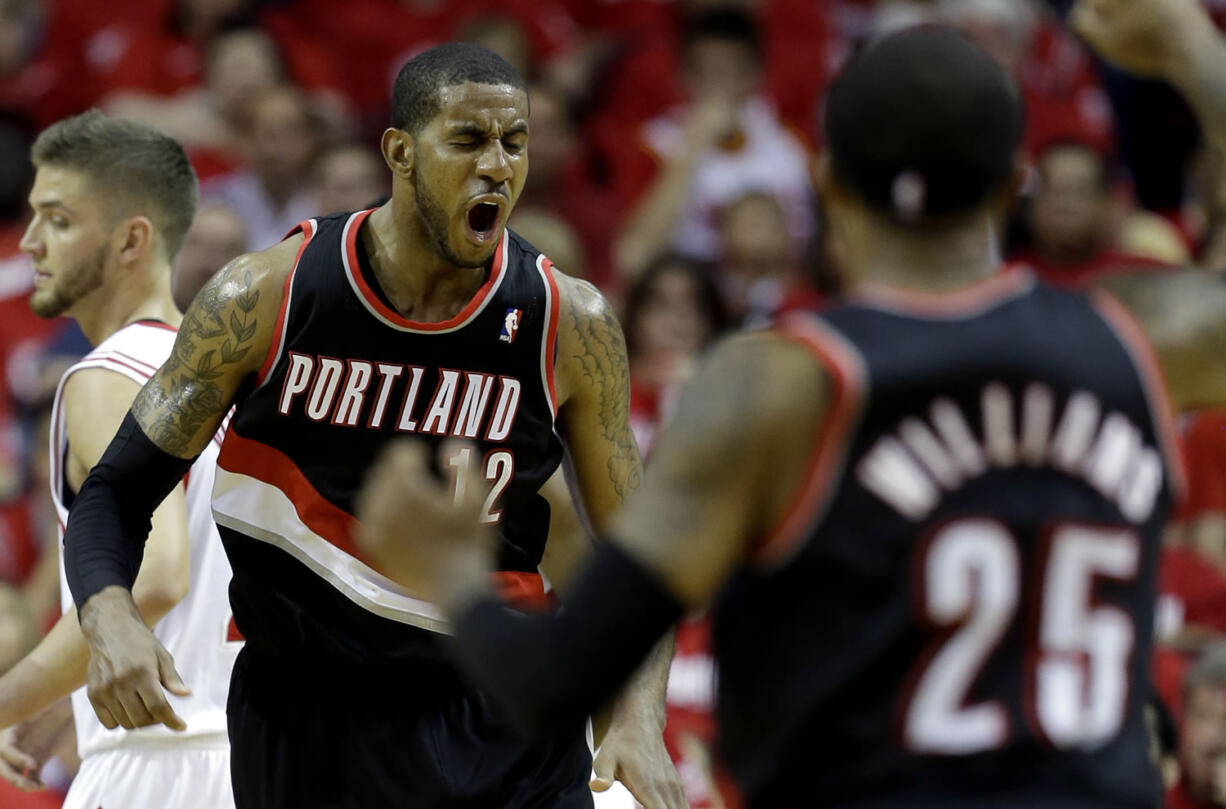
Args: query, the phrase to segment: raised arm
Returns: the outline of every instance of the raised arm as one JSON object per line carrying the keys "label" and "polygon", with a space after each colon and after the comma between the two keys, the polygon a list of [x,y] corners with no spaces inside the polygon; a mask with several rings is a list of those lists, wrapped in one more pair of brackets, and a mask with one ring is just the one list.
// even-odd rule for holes
{"label": "raised arm", "polygon": [[[524,616],[501,607],[487,582],[490,558],[475,496],[453,504],[443,486],[432,478],[421,445],[406,443],[390,451],[374,473],[361,501],[362,541],[393,576],[402,575],[443,607],[456,622],[456,653],[468,673],[526,727],[546,728],[571,723],[608,699],[685,609],[708,604],[736,567],[781,519],[801,487],[828,401],[827,374],[804,348],[775,335],[740,336],[718,347],[683,392],[676,414],[661,434],[642,486],[612,523],[611,532],[580,573],[567,608],[556,614]],[[438,535],[453,538],[449,543],[432,542]]]}
{"label": "raised arm", "polygon": [[1070,15],[1070,21],[1076,31],[1104,58],[1137,75],[1164,79],[1176,87],[1195,110],[1207,141],[1220,153],[1226,155],[1226,45],[1199,0],[1078,0]]}
{"label": "raised arm", "polygon": [[179,481],[216,431],[242,384],[259,368],[271,343],[284,282],[301,236],[263,252],[240,257],[221,270],[199,294],[184,317],[170,358],[140,391],[115,436],[83,484],[71,508],[65,535],[65,564],[83,632],[90,647],[89,696],[104,726],[138,727],[159,722],[181,730],[182,722],[171,710],[158,683],[180,693],[186,692],[167,653],[143,622],[129,591],[140,567],[152,513]]}

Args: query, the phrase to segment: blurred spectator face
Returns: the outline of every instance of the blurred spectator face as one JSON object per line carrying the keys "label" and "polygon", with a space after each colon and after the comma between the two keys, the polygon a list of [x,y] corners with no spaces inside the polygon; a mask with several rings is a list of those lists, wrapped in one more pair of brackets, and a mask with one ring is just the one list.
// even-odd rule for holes
{"label": "blurred spectator face", "polygon": [[316,149],[317,141],[313,118],[307,99],[293,88],[281,87],[262,94],[253,102],[250,115],[251,131],[249,160],[252,170],[264,181],[265,185],[283,189],[296,187],[308,173],[308,165]]}
{"label": "blurred spectator face", "polygon": [[576,142],[574,128],[568,114],[565,97],[555,88],[545,85],[536,85],[530,89],[530,136],[528,150],[531,169],[528,181],[535,186],[546,187],[551,186],[575,148]]}
{"label": "blurred spectator face", "polygon": [[705,316],[701,300],[702,293],[695,278],[683,266],[668,266],[653,275],[643,277],[648,286],[632,322],[634,354],[640,358],[669,354],[690,357],[696,355],[712,336],[712,327]]}
{"label": "blurred spectator face", "polygon": [[1013,75],[1018,75],[1024,60],[1029,53],[1036,24],[1035,11],[1028,0],[944,0],[941,4],[942,15],[952,25],[960,29],[990,54],[1007,70]]}
{"label": "blurred spectator face", "polygon": [[369,206],[382,196],[388,193],[387,169],[377,153],[357,144],[352,144],[331,149],[317,161],[318,169],[317,189],[320,213],[361,210]]}
{"label": "blurred spectator face", "polygon": [[696,39],[689,44],[683,58],[685,84],[695,99],[719,98],[740,103],[750,97],[758,86],[761,73],[761,67],[753,50],[742,42],[723,38],[706,37]]}
{"label": "blurred spectator face", "polygon": [[243,115],[260,94],[277,86],[284,78],[283,66],[274,43],[267,35],[256,29],[242,29],[219,36],[210,49],[205,78],[209,90],[222,116],[232,122],[240,121]]}
{"label": "blurred spectator face", "polygon": [[0,0],[0,75],[10,75],[16,72],[25,64],[32,48],[32,43],[35,38],[40,15],[37,4],[28,0]]}
{"label": "blurred spectator face", "polygon": [[1062,145],[1048,148],[1038,159],[1040,182],[1031,207],[1031,225],[1036,247],[1040,253],[1053,258],[1074,261],[1088,258],[1100,248],[1106,238],[1110,224],[1111,204],[1103,158],[1092,149],[1078,145]]}
{"label": "blurred spectator face", "polygon": [[179,311],[185,311],[198,292],[216,271],[246,250],[248,235],[246,225],[239,215],[226,206],[216,204],[203,207],[197,212],[176,260],[172,280],[172,294]]}
{"label": "blurred spectator face", "polygon": [[785,275],[793,270],[793,258],[791,254],[791,242],[782,208],[774,198],[765,194],[751,194],[733,203],[725,210],[721,219],[723,244],[722,265],[725,271],[732,272],[751,280],[763,277]]}
{"label": "blurred spectator face", "polygon": [[1189,793],[1210,805],[1226,807],[1226,688],[1221,685],[1195,685],[1185,696],[1183,724],[1181,731],[1179,755],[1183,781]]}
{"label": "blurred spectator face", "polygon": [[488,17],[474,20],[464,25],[459,29],[457,38],[462,41],[483,46],[500,56],[522,75],[527,77],[531,72],[530,50],[527,37],[522,27],[514,20],[502,17]]}

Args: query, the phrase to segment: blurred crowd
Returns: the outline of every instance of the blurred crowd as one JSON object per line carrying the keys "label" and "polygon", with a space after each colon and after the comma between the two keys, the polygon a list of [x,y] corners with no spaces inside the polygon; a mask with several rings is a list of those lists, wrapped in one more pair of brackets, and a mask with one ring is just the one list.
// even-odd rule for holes
{"label": "blurred crowd", "polygon": [[[27,147],[42,126],[89,107],[156,123],[185,144],[201,178],[203,202],[176,266],[176,299],[184,308],[206,277],[238,253],[269,247],[304,217],[371,206],[390,190],[378,146],[393,78],[405,59],[443,40],[468,40],[495,50],[530,78],[531,171],[510,224],[572,275],[589,278],[620,306],[633,374],[632,420],[645,455],[694,359],[721,332],[761,325],[786,308],[824,305],[840,297],[839,278],[823,249],[821,214],[811,183],[821,150],[821,95],[840,65],[864,43],[901,27],[935,21],[957,25],[984,46],[1017,78],[1027,106],[1027,181],[1001,236],[1006,255],[1054,283],[1077,287],[1121,265],[1155,271],[1195,262],[1206,272],[1226,271],[1226,161],[1201,149],[1194,118],[1168,86],[1129,78],[1096,62],[1061,23],[1068,2],[1031,0],[112,0],[0,0],[0,583],[0,670],[27,649],[58,606],[54,515],[46,499],[48,405],[61,371],[87,348],[75,327],[40,321],[27,310],[31,265],[18,249],[30,176]],[[1169,763],[1172,808],[1226,805],[1226,412],[1185,415],[1184,434],[1192,491],[1169,532],[1161,576],[1154,723]],[[724,805],[708,752],[712,682],[700,618],[682,628],[669,692],[674,711],[669,736],[695,807]],[[1226,24],[1226,0],[1205,0],[1219,23]]]}

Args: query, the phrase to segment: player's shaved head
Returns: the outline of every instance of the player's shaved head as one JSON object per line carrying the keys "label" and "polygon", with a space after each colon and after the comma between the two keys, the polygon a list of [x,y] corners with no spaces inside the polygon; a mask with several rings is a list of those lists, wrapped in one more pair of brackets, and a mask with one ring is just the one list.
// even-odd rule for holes
{"label": "player's shaved head", "polygon": [[974,210],[1010,181],[1023,130],[1024,110],[1018,87],[994,59],[953,29],[922,26],[894,34],[864,49],[833,83],[826,104],[825,126],[835,178],[870,207],[904,224],[920,224]]}
{"label": "player's shaved head", "polygon": [[435,117],[441,108],[440,93],[445,88],[470,82],[478,84],[508,85],[526,92],[526,83],[520,73],[506,61],[492,51],[479,45],[458,42],[444,44],[425,51],[407,62],[400,71],[394,85],[392,104],[392,127],[414,134]]}
{"label": "player's shaved head", "polygon": [[36,167],[47,166],[72,170],[84,176],[90,189],[103,203],[101,207],[114,217],[144,215],[154,224],[169,261],[176,255],[193,220],[198,198],[198,185],[195,173],[181,145],[155,127],[135,121],[107,117],[96,109],[55,123],[40,134],[32,146],[32,158]]}

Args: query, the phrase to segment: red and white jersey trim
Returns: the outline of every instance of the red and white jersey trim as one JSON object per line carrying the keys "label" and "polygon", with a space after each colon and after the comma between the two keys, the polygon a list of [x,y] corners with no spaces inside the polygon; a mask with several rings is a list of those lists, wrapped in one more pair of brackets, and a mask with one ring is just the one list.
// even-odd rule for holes
{"label": "red and white jersey trim", "polygon": [[440,633],[449,633],[448,625],[441,612],[432,603],[413,597],[393,582],[312,529],[299,513],[297,506],[280,488],[257,478],[218,466],[213,497],[213,513],[218,524],[277,547],[288,553],[358,606],[385,618]]}
{"label": "red and white jersey trim", "polygon": [[558,412],[555,379],[555,357],[560,306],[560,297],[556,280],[553,274],[553,263],[542,254],[537,256],[536,267],[544,286],[546,307],[545,312],[546,325],[543,336],[541,350],[541,368],[543,389],[551,411],[555,418]]}
{"label": "red and white jersey trim", "polygon": [[464,308],[454,317],[438,323],[411,321],[394,312],[382,302],[363,277],[359,266],[356,243],[361,223],[373,212],[369,210],[355,213],[347,221],[343,230],[341,253],[346,277],[357,298],[371,315],[388,327],[404,332],[432,334],[445,334],[461,329],[479,315],[494,297],[506,275],[509,238],[505,229],[495,252],[489,278]]}

